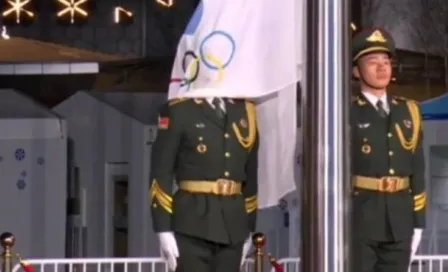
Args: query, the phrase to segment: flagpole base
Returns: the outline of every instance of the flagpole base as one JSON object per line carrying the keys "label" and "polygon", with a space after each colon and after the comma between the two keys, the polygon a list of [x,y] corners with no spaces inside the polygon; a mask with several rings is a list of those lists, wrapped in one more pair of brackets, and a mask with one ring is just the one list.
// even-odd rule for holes
{"label": "flagpole base", "polygon": [[262,233],[255,233],[252,237],[253,244],[255,248],[255,267],[254,271],[257,272],[264,272],[263,265],[264,251],[264,247],[266,242],[266,238],[264,234]]}
{"label": "flagpole base", "polygon": [[12,233],[8,232],[5,232],[0,235],[0,243],[3,249],[2,258],[2,272],[12,272],[12,266],[13,268],[12,261],[13,258],[12,253],[12,249],[15,243],[15,237]]}

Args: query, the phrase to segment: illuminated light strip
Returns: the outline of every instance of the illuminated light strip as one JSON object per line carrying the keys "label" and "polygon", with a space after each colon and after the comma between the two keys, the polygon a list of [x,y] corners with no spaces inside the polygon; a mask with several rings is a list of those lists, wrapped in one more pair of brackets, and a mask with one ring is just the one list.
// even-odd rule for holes
{"label": "illuminated light strip", "polygon": [[156,4],[157,3],[162,6],[167,7],[172,7],[174,4],[174,0],[156,0]]}
{"label": "illuminated light strip", "polygon": [[123,13],[130,18],[133,17],[133,13],[132,12],[127,10],[122,7],[118,6],[119,7],[115,7],[114,12],[114,22],[117,23],[117,24],[121,22],[121,16],[119,16]]}
{"label": "illuminated light strip", "polygon": [[88,12],[79,6],[87,2],[89,1],[87,0],[58,0],[59,3],[64,5],[66,7],[65,8],[57,13],[57,17],[61,17],[68,13],[70,14],[71,22],[72,23],[74,23],[75,15],[80,15],[86,17],[88,16]]}
{"label": "illuminated light strip", "polygon": [[7,10],[2,13],[3,17],[6,17],[14,12],[16,16],[16,23],[18,24],[20,23],[20,19],[22,12],[29,16],[30,18],[34,17],[34,13],[30,11],[25,9],[27,4],[28,5],[31,1],[32,0],[9,0],[7,1],[11,7]]}

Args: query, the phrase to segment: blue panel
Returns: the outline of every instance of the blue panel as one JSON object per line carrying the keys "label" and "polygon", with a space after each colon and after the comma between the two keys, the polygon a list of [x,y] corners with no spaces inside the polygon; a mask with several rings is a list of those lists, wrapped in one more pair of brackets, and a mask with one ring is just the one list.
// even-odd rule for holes
{"label": "blue panel", "polygon": [[434,120],[448,120],[448,113],[446,114],[423,114],[423,120],[427,121]]}
{"label": "blue panel", "polygon": [[433,116],[440,115],[448,115],[448,95],[443,95],[443,96],[423,102],[422,101],[421,106],[422,114],[425,115],[429,115]]}

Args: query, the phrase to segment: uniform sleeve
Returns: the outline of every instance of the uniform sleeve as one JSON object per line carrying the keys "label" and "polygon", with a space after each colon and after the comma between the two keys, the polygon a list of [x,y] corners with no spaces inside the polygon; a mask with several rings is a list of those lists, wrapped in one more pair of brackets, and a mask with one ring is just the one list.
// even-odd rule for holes
{"label": "uniform sleeve", "polygon": [[[421,127],[419,133],[419,138],[418,143],[413,155],[413,173],[411,177],[411,189],[413,197],[414,205],[414,228],[424,228],[426,225],[425,218],[426,206],[427,198],[426,200],[425,179],[425,164],[423,148],[423,131]],[[421,121],[421,115],[420,118],[420,126],[422,126]]]}
{"label": "uniform sleeve", "polygon": [[248,227],[251,232],[254,232],[256,227],[256,221],[258,206],[258,201],[257,197],[258,191],[258,157],[259,141],[258,132],[254,144],[252,148],[251,148],[246,166],[246,171],[247,179],[244,185],[243,189],[243,193],[245,200],[246,211],[248,214]]}
{"label": "uniform sleeve", "polygon": [[176,159],[181,138],[181,128],[178,111],[175,106],[166,105],[160,110],[158,130],[155,142],[152,149],[151,156],[151,205],[153,226],[154,232],[160,232],[171,231],[172,198]]}

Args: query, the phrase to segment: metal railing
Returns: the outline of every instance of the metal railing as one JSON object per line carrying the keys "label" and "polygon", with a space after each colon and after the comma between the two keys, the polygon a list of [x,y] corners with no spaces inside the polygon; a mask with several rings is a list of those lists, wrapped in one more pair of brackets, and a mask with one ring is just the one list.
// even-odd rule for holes
{"label": "metal railing", "polygon": [[[413,258],[412,264],[408,272],[439,272],[448,271],[448,255],[418,255]],[[277,261],[283,268],[285,272],[300,272],[300,258],[284,258]]]}
{"label": "metal railing", "polygon": [[[163,259],[161,258],[72,258],[74,259],[69,258],[65,259],[27,259],[26,264],[32,266],[35,272],[169,272],[168,268]],[[244,266],[242,271],[247,272],[252,271],[253,264],[253,260],[248,260]],[[17,264],[13,267],[12,272],[20,272],[22,268],[20,264]]]}
{"label": "metal railing", "polygon": [[[168,272],[168,268],[165,262],[162,258],[82,258],[48,259],[32,259],[26,260],[26,264],[17,256],[19,263],[13,266],[14,254],[12,250],[15,242],[15,238],[13,234],[7,232],[0,234],[0,243],[3,249],[2,256],[2,272],[17,272],[23,269],[26,271],[28,266],[33,267],[32,271],[39,272],[142,272]],[[276,261],[268,252],[264,252],[264,248],[266,240],[264,235],[260,233],[255,233],[252,239],[255,249],[254,253],[250,255],[253,258],[247,260],[243,267],[242,272],[264,272],[266,268],[272,272],[275,272],[275,266],[281,266],[285,272],[300,272],[300,258],[284,258]],[[409,272],[439,272],[448,271],[448,255],[419,255],[414,257]],[[273,268],[271,269],[263,265],[266,262],[265,256]]]}
{"label": "metal railing", "polygon": [[[81,258],[79,259],[30,259],[26,262],[32,266],[36,272],[160,272],[169,272],[163,258]],[[413,264],[410,269],[410,272],[437,272],[448,271],[448,255],[422,255],[415,256]],[[300,272],[300,258],[284,258],[277,261],[283,268],[285,272]],[[247,272],[252,272],[254,265],[253,260],[248,260],[244,266],[242,271]],[[16,264],[13,268],[12,272],[19,272],[21,268],[20,264]],[[269,271],[274,272],[274,268]]]}

